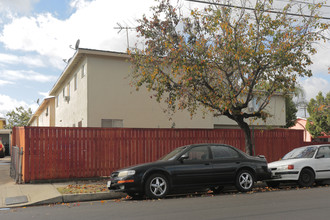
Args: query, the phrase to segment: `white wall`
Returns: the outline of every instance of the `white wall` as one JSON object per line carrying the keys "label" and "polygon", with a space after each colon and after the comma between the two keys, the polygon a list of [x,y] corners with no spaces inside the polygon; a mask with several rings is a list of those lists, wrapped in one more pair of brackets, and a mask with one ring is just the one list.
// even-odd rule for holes
{"label": "white wall", "polygon": [[[270,126],[277,127],[284,126],[286,123],[286,119],[285,100],[283,96],[274,95],[271,99],[269,103],[266,107],[265,110],[270,116],[264,122],[261,118],[256,120],[252,118],[246,119],[244,120],[250,125],[258,127],[261,126],[263,127],[266,126]],[[216,128],[233,128],[233,126],[237,126],[237,123],[234,121],[225,116],[221,116],[214,118],[214,123]]]}
{"label": "white wall", "polygon": [[155,98],[149,98],[153,95],[144,89],[137,91],[129,85],[130,81],[128,77],[130,70],[130,64],[123,58],[114,58],[110,59],[105,57],[98,57],[94,56],[88,58],[88,75],[89,79],[88,86],[88,124],[92,127],[101,127],[101,119],[123,119],[123,127],[130,127],[157,128],[170,128],[175,123],[175,128],[213,128],[211,119],[204,119],[200,116],[195,116],[193,120],[190,119],[190,115],[187,111],[181,112],[177,112],[172,121],[168,120],[170,116],[164,113],[165,106],[158,103]]}
{"label": "white wall", "polygon": [[[82,126],[85,127],[87,126],[87,83],[88,73],[82,78],[82,65],[87,63],[87,59],[83,59],[72,72],[69,77],[56,93],[55,104],[55,125],[59,127],[71,127],[74,125],[78,128],[78,122],[82,121]],[[66,101],[63,95],[63,89],[64,87],[65,96],[69,96],[67,95],[67,87],[69,82],[70,88],[69,101]],[[78,89],[74,90],[74,77],[77,73],[77,88]],[[56,106],[57,99],[58,97],[58,106]]]}
{"label": "white wall", "polygon": [[[102,119],[116,119],[123,120],[123,127],[150,128],[169,128],[173,126],[176,128],[211,128],[223,126],[227,128],[237,126],[235,122],[223,116],[215,118],[210,114],[203,118],[200,112],[191,119],[189,111],[177,111],[174,116],[163,113],[167,105],[157,103],[155,98],[150,98],[153,94],[142,87],[138,92],[128,84],[130,83],[129,72],[131,71],[129,62],[122,56],[117,57],[113,56],[100,56],[103,54],[112,54],[104,52],[96,52],[97,55],[91,54],[94,52],[88,51],[87,55],[82,55],[71,63],[74,67],[68,75],[66,72],[67,79],[64,79],[65,83],[61,83],[62,87],[55,87],[59,89],[54,94],[58,99],[58,107],[55,107],[56,114],[55,119],[55,126],[78,126],[78,122],[81,121],[83,127],[101,127],[101,123]],[[266,123],[259,119],[255,121],[248,121],[249,124],[257,126],[281,126],[285,124],[285,105],[284,98],[279,96],[274,96],[267,108],[272,117],[267,120]],[[63,95],[63,87],[67,94],[67,83],[70,83],[70,98],[69,102],[65,101]],[[77,73],[77,91],[74,90],[74,77]],[[81,76],[83,64],[86,68],[86,75],[82,78]],[[169,120],[170,116],[173,120]]]}

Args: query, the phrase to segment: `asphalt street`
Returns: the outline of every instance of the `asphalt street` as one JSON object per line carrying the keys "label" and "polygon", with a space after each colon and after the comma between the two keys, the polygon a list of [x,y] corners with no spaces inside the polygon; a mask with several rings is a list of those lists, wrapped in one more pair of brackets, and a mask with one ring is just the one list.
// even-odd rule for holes
{"label": "asphalt street", "polygon": [[250,194],[222,194],[215,196],[207,195],[201,196],[168,198],[160,200],[119,200],[77,203],[51,205],[47,206],[27,207],[5,210],[0,210],[0,220],[12,220],[33,219],[37,220],[68,219],[96,220],[99,219],[132,219],[136,220],[143,219],[155,219],[159,220],[166,219],[301,219],[329,219],[330,213],[330,187],[318,187],[320,188],[302,189],[295,189],[267,192],[261,192]]}

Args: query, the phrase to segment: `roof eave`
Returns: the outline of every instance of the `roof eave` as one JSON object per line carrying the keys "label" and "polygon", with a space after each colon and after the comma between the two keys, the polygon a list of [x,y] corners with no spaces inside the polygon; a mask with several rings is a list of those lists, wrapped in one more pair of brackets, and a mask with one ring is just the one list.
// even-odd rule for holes
{"label": "roof eave", "polygon": [[30,125],[33,120],[39,116],[40,116],[40,115],[45,107],[50,101],[50,100],[56,98],[53,96],[48,96],[50,97],[46,97],[38,108],[32,116],[28,122],[28,125]]}

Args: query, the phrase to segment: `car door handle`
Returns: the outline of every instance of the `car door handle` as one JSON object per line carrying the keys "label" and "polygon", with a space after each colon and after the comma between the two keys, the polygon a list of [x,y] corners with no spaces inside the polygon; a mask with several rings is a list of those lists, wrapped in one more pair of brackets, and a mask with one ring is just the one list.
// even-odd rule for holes
{"label": "car door handle", "polygon": [[207,162],[203,164],[207,165],[211,165],[210,164],[209,162]]}

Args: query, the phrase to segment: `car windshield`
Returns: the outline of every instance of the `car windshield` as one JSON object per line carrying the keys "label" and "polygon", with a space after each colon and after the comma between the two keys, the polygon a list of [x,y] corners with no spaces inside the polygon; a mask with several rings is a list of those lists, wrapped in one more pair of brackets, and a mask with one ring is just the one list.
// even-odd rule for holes
{"label": "car windshield", "polygon": [[187,146],[185,146],[177,148],[168,154],[164,156],[160,159],[158,160],[164,161],[173,160],[176,156],[176,155],[180,153],[187,148],[185,147]]}
{"label": "car windshield", "polygon": [[299,148],[295,149],[288,153],[282,158],[283,160],[288,159],[308,158],[312,158],[316,151],[317,147],[313,146],[309,146],[307,147]]}

